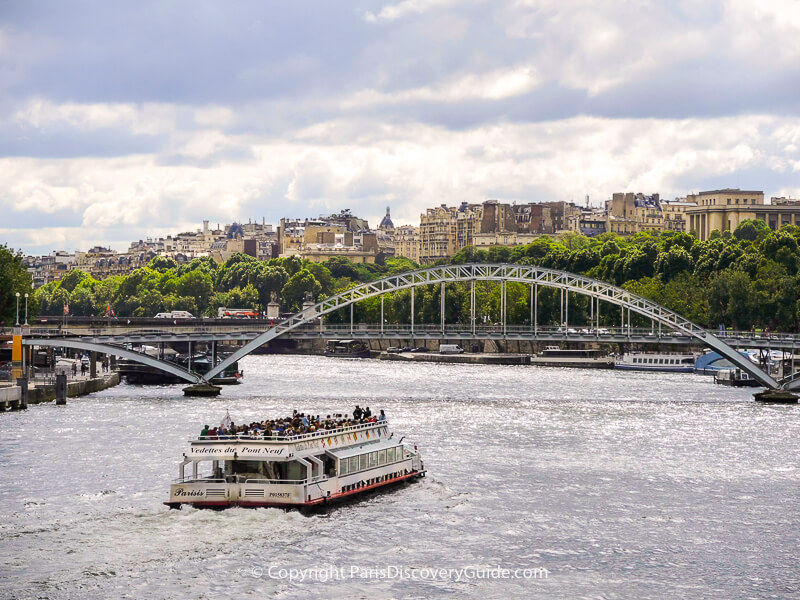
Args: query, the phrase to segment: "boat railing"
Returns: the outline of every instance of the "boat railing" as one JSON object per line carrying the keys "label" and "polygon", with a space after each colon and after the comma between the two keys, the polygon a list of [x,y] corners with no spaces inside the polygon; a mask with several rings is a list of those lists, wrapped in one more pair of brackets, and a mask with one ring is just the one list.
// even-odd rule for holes
{"label": "boat railing", "polygon": [[187,476],[189,477],[178,478],[174,479],[172,483],[226,483],[226,478],[210,478]]}
{"label": "boat railing", "polygon": [[332,429],[321,429],[316,431],[303,434],[287,436],[267,436],[248,434],[202,436],[198,436],[198,440],[203,441],[256,441],[279,442],[296,442],[346,433],[356,432],[378,427],[388,426],[388,420],[378,421],[363,423],[346,427],[340,427]]}
{"label": "boat railing", "polygon": [[[263,485],[268,484],[296,485],[304,485],[310,482],[308,479],[294,480],[265,479],[245,479],[244,482],[246,484],[259,484]],[[315,479],[314,481],[319,480]]]}

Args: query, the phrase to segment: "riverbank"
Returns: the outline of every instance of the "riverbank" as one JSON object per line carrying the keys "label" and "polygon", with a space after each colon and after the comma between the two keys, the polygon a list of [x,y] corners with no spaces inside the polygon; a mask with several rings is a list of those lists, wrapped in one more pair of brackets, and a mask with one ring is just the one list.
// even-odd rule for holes
{"label": "riverbank", "polygon": [[[120,383],[120,377],[118,371],[109,374],[91,378],[71,381],[67,383],[66,394],[68,398],[78,397],[113,387]],[[27,392],[27,405],[49,402],[56,399],[56,386],[48,383],[43,385],[30,385]],[[0,411],[20,408],[22,389],[18,386],[0,388]]]}
{"label": "riverbank", "polygon": [[527,365],[531,364],[531,356],[523,354],[494,354],[472,353],[450,354],[424,353],[388,353],[384,352],[377,357],[382,360],[406,362],[425,362],[467,364],[506,365]]}

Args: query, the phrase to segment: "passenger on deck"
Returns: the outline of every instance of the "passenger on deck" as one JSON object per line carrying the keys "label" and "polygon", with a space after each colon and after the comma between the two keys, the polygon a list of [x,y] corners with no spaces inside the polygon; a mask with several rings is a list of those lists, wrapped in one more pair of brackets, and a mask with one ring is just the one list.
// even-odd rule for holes
{"label": "passenger on deck", "polygon": [[356,421],[360,421],[364,413],[362,409],[357,404],[353,412],[353,416]]}
{"label": "passenger on deck", "polygon": [[383,409],[381,409],[380,412],[378,419],[378,421],[385,421],[386,419],[386,417]]}
{"label": "passenger on deck", "polygon": [[207,436],[209,432],[209,425],[206,424],[201,432],[200,436],[203,437]]}
{"label": "passenger on deck", "polygon": [[369,419],[372,415],[371,411],[369,407],[366,407],[364,411],[363,417],[366,419]]}

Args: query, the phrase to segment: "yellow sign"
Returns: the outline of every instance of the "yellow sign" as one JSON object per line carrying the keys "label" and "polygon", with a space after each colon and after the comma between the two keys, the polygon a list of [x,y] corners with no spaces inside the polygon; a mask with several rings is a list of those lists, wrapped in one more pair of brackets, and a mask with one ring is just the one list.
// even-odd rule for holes
{"label": "yellow sign", "polygon": [[15,380],[20,377],[22,377],[22,370],[21,365],[23,356],[22,341],[22,335],[12,335],[12,379]]}

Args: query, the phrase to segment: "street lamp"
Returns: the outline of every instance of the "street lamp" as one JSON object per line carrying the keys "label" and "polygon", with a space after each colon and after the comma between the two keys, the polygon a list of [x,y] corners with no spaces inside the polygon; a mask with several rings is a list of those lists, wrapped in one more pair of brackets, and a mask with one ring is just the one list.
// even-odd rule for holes
{"label": "street lamp", "polygon": [[28,327],[28,317],[27,319],[28,311],[28,303],[29,293],[25,293],[24,295],[25,299],[25,320],[24,325]]}
{"label": "street lamp", "polygon": [[20,293],[16,291],[16,326],[20,326],[19,319],[19,303]]}

